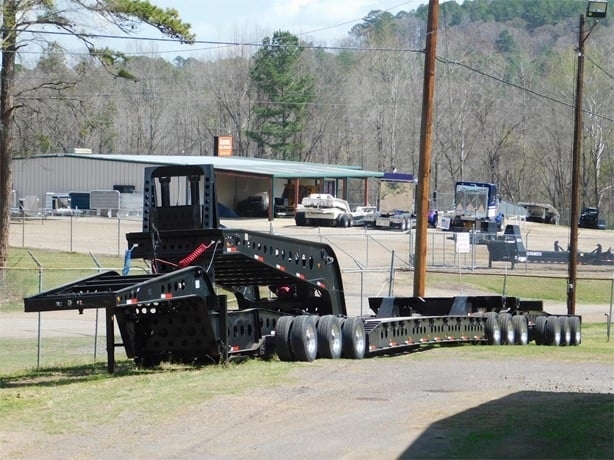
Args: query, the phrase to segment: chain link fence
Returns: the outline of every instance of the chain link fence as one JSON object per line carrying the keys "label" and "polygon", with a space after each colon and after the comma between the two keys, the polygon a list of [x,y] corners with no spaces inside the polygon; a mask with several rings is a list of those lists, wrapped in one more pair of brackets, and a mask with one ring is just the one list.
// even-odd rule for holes
{"label": "chain link fence", "polygon": [[[0,328],[0,340],[4,344],[5,362],[18,353],[21,357],[14,366],[22,368],[24,359],[30,367],[51,366],[60,363],[89,363],[106,359],[104,313],[94,310],[40,313],[23,313],[23,298],[103,271],[112,270],[121,273],[126,246],[125,233],[142,230],[140,221],[117,218],[65,218],[54,220],[34,220],[12,224],[11,233],[12,250],[0,289],[1,294],[0,317],[6,319],[5,312],[10,312],[10,326],[5,320]],[[389,296],[413,296],[414,256],[415,233],[354,228],[349,229],[296,227],[284,220],[271,223],[257,222],[261,231],[329,244],[335,251],[341,268],[348,315],[353,316],[369,314],[368,297]],[[544,278],[544,291],[564,292],[566,288],[567,264],[519,264],[513,271],[509,262],[495,262],[490,269],[486,244],[472,244],[461,250],[453,233],[430,229],[427,240],[427,277],[445,278],[445,288],[427,288],[426,296],[479,295],[473,286],[472,277],[488,278],[492,293],[502,295],[514,295],[513,288],[528,278]],[[614,267],[588,267],[579,267],[578,293],[584,289],[604,293],[599,302],[602,319],[610,319],[614,292]],[[561,238],[548,227],[522,226],[521,233],[526,249],[551,247],[553,238]],[[133,261],[130,274],[148,272],[147,264]],[[585,244],[592,244],[599,238],[611,237],[610,233],[597,234],[582,240]],[[70,267],[62,258],[74,257],[77,252],[80,256],[79,266]],[[238,222],[234,228],[249,228],[251,222]],[[565,305],[558,303],[556,314],[564,314]],[[580,307],[577,314],[584,314]]]}

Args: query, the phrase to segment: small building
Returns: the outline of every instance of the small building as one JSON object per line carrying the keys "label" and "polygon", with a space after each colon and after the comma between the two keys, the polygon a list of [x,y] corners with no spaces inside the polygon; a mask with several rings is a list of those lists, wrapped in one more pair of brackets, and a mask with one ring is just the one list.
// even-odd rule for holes
{"label": "small building", "polygon": [[363,170],[357,167],[227,156],[139,155],[66,153],[40,155],[13,159],[12,166],[13,187],[18,197],[37,196],[43,204],[48,194],[72,194],[96,191],[115,190],[120,192],[120,207],[129,209],[124,203],[140,208],[142,204],[142,185],[145,166],[212,164],[216,172],[216,185],[221,217],[243,216],[272,218],[290,214],[303,197],[314,191],[330,194],[348,200],[349,180],[361,180],[362,197],[360,204],[367,204],[368,180],[382,177],[383,173]]}

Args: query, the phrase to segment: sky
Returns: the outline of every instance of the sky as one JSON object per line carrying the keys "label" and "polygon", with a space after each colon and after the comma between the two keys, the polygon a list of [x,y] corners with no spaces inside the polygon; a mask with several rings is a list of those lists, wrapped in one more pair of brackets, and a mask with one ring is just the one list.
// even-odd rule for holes
{"label": "sky", "polygon": [[[323,46],[333,46],[346,37],[352,26],[360,22],[373,10],[387,11],[394,15],[400,11],[412,11],[422,4],[427,5],[429,0],[149,0],[157,6],[176,9],[184,22],[190,23],[198,41],[258,43],[266,36],[271,36],[275,31],[283,30]],[[186,48],[177,44],[154,41],[150,46],[161,51],[200,50],[207,49],[201,44],[196,44]],[[145,28],[140,35],[146,37],[161,37],[153,28]]]}

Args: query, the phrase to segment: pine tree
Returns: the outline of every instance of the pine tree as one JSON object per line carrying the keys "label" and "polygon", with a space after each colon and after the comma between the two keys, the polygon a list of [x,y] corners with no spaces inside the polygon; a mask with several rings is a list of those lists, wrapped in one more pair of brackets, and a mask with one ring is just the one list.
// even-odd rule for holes
{"label": "pine tree", "polygon": [[256,128],[246,133],[258,144],[258,156],[288,160],[299,160],[304,146],[300,139],[300,135],[303,128],[308,106],[315,98],[313,77],[303,74],[300,67],[302,48],[297,37],[287,32],[277,31],[272,38],[267,37],[262,41],[263,45],[255,55],[250,75],[255,89],[257,99],[253,110],[256,120]]}

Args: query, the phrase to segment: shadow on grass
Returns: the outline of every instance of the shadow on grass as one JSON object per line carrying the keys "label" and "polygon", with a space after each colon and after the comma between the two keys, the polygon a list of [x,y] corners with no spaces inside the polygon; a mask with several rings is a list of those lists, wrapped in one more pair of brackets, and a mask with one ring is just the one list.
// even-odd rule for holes
{"label": "shadow on grass", "polygon": [[481,405],[431,424],[426,430],[400,457],[406,459],[573,459],[614,459],[614,394],[535,392],[526,391],[517,393]]}
{"label": "shadow on grass", "polygon": [[101,363],[78,365],[57,366],[32,370],[5,376],[0,376],[0,388],[38,387],[51,386],[58,386],[91,381],[146,374],[158,371],[160,369],[143,369],[135,367],[134,362],[129,360],[115,362],[115,373],[108,373],[107,364],[103,362]]}

